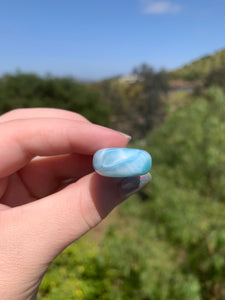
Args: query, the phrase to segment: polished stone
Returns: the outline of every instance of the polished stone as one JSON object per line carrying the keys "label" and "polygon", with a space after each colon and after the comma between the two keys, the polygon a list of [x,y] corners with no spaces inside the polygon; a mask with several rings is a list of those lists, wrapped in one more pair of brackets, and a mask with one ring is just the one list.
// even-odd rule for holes
{"label": "polished stone", "polygon": [[148,173],[151,168],[152,162],[151,157],[149,153],[143,150],[127,148],[108,148],[102,149],[97,151],[94,155],[93,160],[93,166],[96,172],[103,176],[110,177],[126,177],[139,176]]}

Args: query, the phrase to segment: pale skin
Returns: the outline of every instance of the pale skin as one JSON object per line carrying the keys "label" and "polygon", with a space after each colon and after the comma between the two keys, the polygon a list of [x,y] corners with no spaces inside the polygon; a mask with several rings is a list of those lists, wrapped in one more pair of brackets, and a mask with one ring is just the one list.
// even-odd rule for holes
{"label": "pale skin", "polygon": [[[1,160],[0,167],[0,300],[21,300],[36,299],[38,288],[45,272],[52,261],[61,251],[96,225],[118,204],[124,200],[119,191],[118,184],[120,179],[106,178],[102,177],[95,173],[92,166],[92,156],[98,149],[110,147],[125,147],[130,139],[124,135],[110,129],[93,124],[80,115],[67,111],[55,109],[45,109],[39,108],[14,110],[0,117],[0,156]],[[72,183],[65,183],[65,179],[75,179]]]}

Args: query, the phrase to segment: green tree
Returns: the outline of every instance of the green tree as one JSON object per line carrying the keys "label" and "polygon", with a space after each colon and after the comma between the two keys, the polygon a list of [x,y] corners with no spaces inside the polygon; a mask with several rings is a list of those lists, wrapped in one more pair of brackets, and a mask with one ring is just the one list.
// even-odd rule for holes
{"label": "green tree", "polygon": [[164,165],[166,164],[168,170],[171,170],[176,173],[173,179],[175,183],[181,187],[185,187],[201,191],[202,195],[210,197],[212,196],[219,201],[224,201],[225,197],[225,192],[223,185],[225,178],[224,163],[225,165],[225,129],[225,123],[224,119],[225,111],[225,97],[221,89],[217,88],[210,88],[202,98],[193,99],[191,104],[189,103],[180,109],[160,128],[160,132],[156,131],[149,141],[151,144],[164,145],[160,150],[154,147],[155,151],[153,154],[155,161],[162,161]]}
{"label": "green tree", "polygon": [[141,138],[145,137],[146,133],[162,122],[164,114],[164,102],[163,100],[169,88],[168,84],[167,73],[164,71],[157,72],[147,65],[142,65],[132,71],[137,80],[124,82],[119,77],[104,81],[98,85],[98,88],[102,94],[102,96],[109,104],[112,112],[111,119],[111,126],[115,129],[129,133],[135,138]]}
{"label": "green tree", "polygon": [[136,121],[134,125],[139,133],[139,137],[144,137],[148,131],[153,129],[156,126],[162,122],[164,115],[164,104],[163,99],[167,93],[169,88],[168,81],[167,73],[164,71],[155,72],[154,69],[145,64],[144,64],[133,70],[133,73],[139,78],[139,83],[142,87],[138,96],[137,103],[135,106],[131,105],[130,110],[131,115],[133,120]]}
{"label": "green tree", "polygon": [[223,89],[225,93],[225,67],[223,67],[211,71],[205,79],[204,84],[205,87],[213,86],[217,86]]}
{"label": "green tree", "polygon": [[86,85],[78,83],[72,78],[60,78],[48,76],[43,78],[33,74],[21,74],[20,73],[13,75],[5,75],[0,80],[0,114],[16,108],[43,107],[49,107],[60,108],[69,110],[80,113],[86,117],[91,121],[103,125],[109,125],[109,107],[96,90]]}
{"label": "green tree", "polygon": [[169,75],[171,79],[182,79],[190,81],[200,80],[204,80],[205,77],[212,71],[220,68],[225,66],[225,49],[220,51],[219,51],[211,55],[207,55],[190,63],[185,65],[181,68],[170,72]]}

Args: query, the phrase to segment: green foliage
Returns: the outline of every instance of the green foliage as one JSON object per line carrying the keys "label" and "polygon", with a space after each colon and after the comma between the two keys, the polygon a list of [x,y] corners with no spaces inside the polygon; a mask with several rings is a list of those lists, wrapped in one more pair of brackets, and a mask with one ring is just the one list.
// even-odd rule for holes
{"label": "green foliage", "polygon": [[[200,286],[197,279],[193,276],[188,274],[184,274],[180,271],[175,252],[171,245],[157,236],[156,227],[149,227],[148,221],[142,221],[137,218],[134,222],[130,223],[128,218],[128,223],[121,233],[119,229],[119,222],[111,225],[108,229],[104,239],[100,247],[83,239],[76,244],[72,245],[61,254],[55,261],[48,271],[41,285],[39,295],[41,299],[100,299],[110,300],[119,299],[123,300],[136,299],[158,299],[165,300],[173,298],[183,300],[200,300],[199,294]],[[123,221],[127,217],[122,212]]]}
{"label": "green foliage", "polygon": [[[139,102],[136,107],[131,106],[132,120],[135,120],[133,127],[139,132],[139,137],[145,136],[149,130],[151,130],[155,127],[162,122],[164,115],[163,107],[164,108],[163,98],[167,93],[169,89],[168,80],[166,72],[164,71],[155,72],[152,68],[144,64],[139,67],[135,69],[133,73],[140,79],[140,84],[142,88],[139,97]],[[137,122],[138,118],[141,122]]]}
{"label": "green foliage", "polygon": [[170,78],[172,79],[176,79],[181,78],[185,80],[189,80],[191,81],[204,79],[212,70],[222,68],[220,67],[225,67],[225,50],[221,50],[212,55],[205,56],[188,64],[181,68],[174,71],[170,72]]}
{"label": "green foliage", "polygon": [[166,146],[159,151],[152,149],[153,153],[154,161],[165,163],[165,156],[168,168],[176,171],[176,177],[172,179],[179,186],[184,186],[192,189],[196,189],[204,195],[208,197],[212,196],[217,200],[223,201],[225,195],[223,187],[224,178],[225,148],[225,132],[223,128],[225,128],[224,118],[225,112],[225,98],[220,89],[212,88],[205,94],[205,98],[193,99],[193,103],[185,106],[178,110],[175,115],[170,118],[167,123],[162,126],[159,133],[158,131],[151,136],[151,144],[160,144],[160,139],[162,142],[162,136],[166,141]]}
{"label": "green foliage", "polygon": [[147,132],[162,122],[164,115],[165,102],[163,101],[169,88],[167,74],[166,72],[162,71],[157,72],[147,65],[142,65],[133,70],[133,74],[137,79],[133,82],[124,82],[119,78],[114,78],[110,80],[105,80],[101,83],[97,85],[98,90],[102,93],[102,96],[109,104],[111,108],[111,127],[115,128],[115,129],[129,133],[135,138],[144,138]]}
{"label": "green foliage", "polygon": [[205,79],[204,86],[206,87],[213,86],[217,86],[221,88],[225,93],[225,66],[211,71]]}
{"label": "green foliage", "polygon": [[153,154],[155,167],[152,175],[154,179],[152,187],[147,187],[146,195],[151,195],[151,202],[144,203],[145,208],[141,211],[140,218],[145,218],[156,224],[164,238],[177,249],[181,250],[180,271],[191,274],[197,278],[200,285],[201,299],[224,299],[225,295],[224,281],[225,269],[225,197],[223,185],[225,179],[224,160],[225,143],[224,126],[225,128],[224,110],[225,96],[219,88],[211,88],[205,92],[204,98],[194,99],[185,106],[175,112],[161,128],[148,137],[149,146],[146,148]]}
{"label": "green foliage", "polygon": [[191,101],[192,92],[183,90],[176,90],[178,91],[173,91],[169,93],[169,95],[167,99],[167,105],[166,107],[167,115],[173,113],[179,108],[185,105]]}
{"label": "green foliage", "polygon": [[71,78],[56,78],[50,77],[42,78],[32,74],[17,74],[13,75],[6,75],[0,79],[0,114],[16,108],[45,107],[61,108],[80,113],[91,121],[100,124],[105,125],[109,125],[109,107],[101,98],[99,93],[94,89],[78,83]]}

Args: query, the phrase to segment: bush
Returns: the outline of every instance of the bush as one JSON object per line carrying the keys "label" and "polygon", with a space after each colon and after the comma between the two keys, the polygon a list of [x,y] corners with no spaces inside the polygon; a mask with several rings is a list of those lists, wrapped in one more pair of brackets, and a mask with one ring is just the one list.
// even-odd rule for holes
{"label": "bush", "polygon": [[[154,162],[158,165],[164,165],[164,169],[167,168],[166,172],[171,180],[178,186],[192,189],[196,189],[203,195],[207,197],[212,197],[217,200],[224,201],[225,197],[225,192],[223,188],[223,184],[225,177],[224,169],[225,159],[225,123],[224,119],[225,111],[225,97],[221,90],[217,88],[211,88],[205,94],[204,98],[193,99],[191,104],[186,105],[180,109],[158,130],[154,134],[149,136],[148,141],[149,145],[155,145],[147,149],[153,154]],[[172,169],[172,174],[169,173]]]}
{"label": "bush", "polygon": [[224,90],[225,93],[225,67],[223,67],[221,68],[215,69],[211,71],[205,79],[204,84],[205,87],[213,86],[217,86]]}
{"label": "bush", "polygon": [[17,74],[15,75],[6,75],[0,79],[0,114],[16,108],[49,107],[65,109],[80,113],[91,121],[103,125],[109,125],[109,108],[105,102],[101,98],[99,93],[94,89],[76,82],[73,78],[58,78],[50,77],[42,78],[32,74]]}

